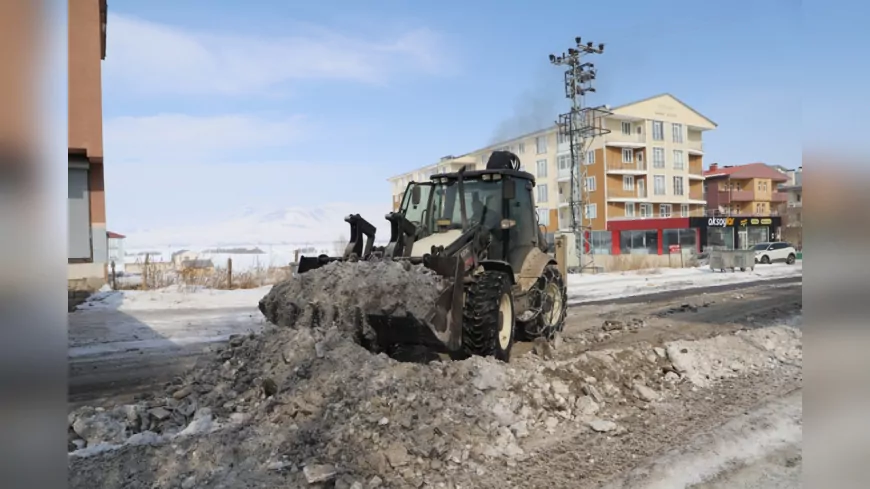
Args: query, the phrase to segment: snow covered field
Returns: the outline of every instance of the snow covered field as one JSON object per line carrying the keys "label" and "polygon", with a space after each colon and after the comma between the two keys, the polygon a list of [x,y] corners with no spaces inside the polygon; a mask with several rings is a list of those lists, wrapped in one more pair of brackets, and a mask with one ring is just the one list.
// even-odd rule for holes
{"label": "snow covered field", "polygon": [[[243,334],[260,329],[265,322],[258,308],[258,302],[272,286],[238,290],[217,290],[179,286],[161,289],[144,291],[106,291],[96,294],[69,316],[70,357],[116,354],[130,351],[174,348],[225,340],[232,334]],[[708,268],[664,269],[590,275],[569,275],[569,303],[574,304],[670,291],[798,276],[802,276],[802,261],[793,265],[777,264],[757,266],[754,272],[714,272]]]}

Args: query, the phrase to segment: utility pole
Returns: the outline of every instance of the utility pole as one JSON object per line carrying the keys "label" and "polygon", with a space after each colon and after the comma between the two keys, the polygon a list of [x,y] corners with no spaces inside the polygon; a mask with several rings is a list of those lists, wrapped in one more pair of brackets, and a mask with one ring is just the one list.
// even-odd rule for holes
{"label": "utility pole", "polygon": [[593,85],[596,75],[594,64],[584,60],[586,56],[603,53],[604,44],[598,44],[596,48],[593,42],[582,43],[581,37],[575,37],[575,46],[560,55],[549,54],[551,64],[565,67],[564,82],[566,98],[571,99],[571,108],[569,112],[560,115],[557,124],[559,134],[569,138],[571,167],[570,194],[571,228],[574,237],[575,251],[579,259],[579,269],[581,273],[595,270],[594,255],[591,242],[591,222],[587,214],[588,197],[586,160],[587,154],[595,137],[609,133],[602,123],[604,116],[611,114],[602,106],[588,108],[585,104],[585,95],[589,92],[595,92]]}

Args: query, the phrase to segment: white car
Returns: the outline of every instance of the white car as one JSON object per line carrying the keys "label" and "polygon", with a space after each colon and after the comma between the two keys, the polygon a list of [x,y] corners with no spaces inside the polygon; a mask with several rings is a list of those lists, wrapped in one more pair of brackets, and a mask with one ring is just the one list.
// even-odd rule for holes
{"label": "white car", "polygon": [[797,253],[795,249],[790,243],[784,242],[767,242],[758,244],[754,247],[755,255],[755,263],[768,264],[774,262],[783,261],[790,265],[796,262]]}

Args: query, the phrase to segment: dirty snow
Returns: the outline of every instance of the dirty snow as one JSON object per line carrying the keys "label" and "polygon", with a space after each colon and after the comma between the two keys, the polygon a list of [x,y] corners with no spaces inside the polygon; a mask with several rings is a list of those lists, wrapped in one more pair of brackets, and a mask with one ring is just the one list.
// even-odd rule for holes
{"label": "dirty snow", "polygon": [[[105,409],[82,407],[69,414],[69,486],[75,488],[110,487],[306,487],[320,483],[330,487],[468,487],[532,460],[542,445],[568,433],[591,441],[631,435],[628,422],[671,400],[679,400],[686,389],[712,389],[732,376],[764,374],[801,365],[800,331],[785,327],[771,327],[691,341],[641,342],[604,349],[588,349],[598,331],[542,344],[508,364],[477,356],[463,361],[401,362],[364,348],[356,315],[321,310],[321,315],[299,310],[293,302],[325,301],[324,293],[342,305],[368,310],[398,308],[395,298],[409,292],[426,296],[434,283],[393,262],[366,265],[368,274],[347,275],[353,267],[329,266],[276,287],[263,297],[262,310],[278,325],[266,326],[260,335],[235,336],[200,359],[197,367],[153,393],[140,396],[133,403]],[[608,335],[629,335],[648,327],[646,321],[607,321],[601,327]]]}
{"label": "dirty snow", "polygon": [[571,274],[568,278],[568,292],[569,304],[636,296],[674,290],[683,290],[720,285],[734,284],[790,277],[802,276],[802,260],[792,265],[777,263],[766,265],[757,265],[754,271],[717,272],[708,267],[678,268],[664,268],[625,272],[616,272],[596,274]]}
{"label": "dirty snow", "polygon": [[[684,268],[669,268],[624,272],[614,272],[591,275],[570,274],[568,278],[569,301],[574,303],[591,300],[604,300],[672,290],[676,290],[798,276],[802,276],[802,260],[792,265],[781,264],[759,265],[751,272],[715,272],[706,267]],[[114,309],[125,311],[160,310],[169,309],[203,309],[251,306],[255,308],[260,299],[271,290],[272,285],[250,289],[217,290],[198,287],[174,286],[148,291],[131,290],[117,291],[105,290],[97,293],[80,306],[79,310]]]}
{"label": "dirty snow", "polygon": [[93,295],[77,308],[81,311],[90,310],[108,310],[131,311],[194,309],[222,309],[236,307],[251,307],[255,309],[258,301],[270,290],[271,286],[248,289],[220,290],[188,286],[170,286],[165,288],[150,290],[139,290],[101,291]]}
{"label": "dirty snow", "polygon": [[[577,355],[562,350],[560,359],[548,360],[532,352],[508,364],[478,357],[456,362],[403,363],[369,352],[354,341],[344,328],[333,326],[310,327],[297,321],[296,327],[271,327],[261,336],[239,337],[161,393],[134,404],[101,411],[85,407],[70,414],[71,487],[113,487],[122,482],[128,487],[174,487],[193,476],[201,487],[239,487],[254,482],[301,487],[315,479],[342,483],[343,488],[377,479],[388,487],[436,487],[440,483],[465,486],[501,467],[524,463],[543,441],[566,430],[593,436],[622,436],[627,431],[620,420],[679,395],[679,389],[713,364],[739,362],[749,366],[742,374],[751,374],[760,354],[765,357],[755,372],[800,362],[800,335],[781,327],[763,328],[745,334],[727,335],[735,344],[714,339],[664,343],[664,357],[647,343]],[[671,351],[699,352],[696,356],[668,358]],[[170,461],[194,456],[197,462],[180,466]],[[711,388],[716,378],[698,384],[695,388]],[[137,455],[146,447],[149,456]]]}
{"label": "dirty snow", "polygon": [[[103,290],[95,294],[69,316],[70,356],[103,355],[128,351],[167,348],[224,341],[231,335],[259,331],[265,322],[258,308],[259,301],[268,295],[273,286],[250,289],[217,290],[198,287],[172,286],[154,290]],[[722,284],[737,283],[802,275],[802,264],[799,260],[795,265],[775,264],[757,267],[754,272],[714,272],[707,268],[663,269],[632,272],[569,276],[569,303],[620,298],[672,290],[688,289]],[[398,307],[397,296],[385,295],[383,308]],[[370,279],[364,287],[377,287]]]}

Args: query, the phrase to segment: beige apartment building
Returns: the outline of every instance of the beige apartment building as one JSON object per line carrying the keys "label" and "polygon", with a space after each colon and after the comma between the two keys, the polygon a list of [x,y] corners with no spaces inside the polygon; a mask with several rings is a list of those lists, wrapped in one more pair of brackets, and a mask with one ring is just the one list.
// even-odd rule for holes
{"label": "beige apartment building", "polygon": [[[703,133],[718,127],[715,123],[672,95],[662,94],[608,109],[611,113],[601,124],[611,132],[593,140],[585,159],[587,205],[584,211],[588,217],[593,231],[608,231],[608,221],[658,218],[703,216],[705,212],[703,161],[704,156]],[[465,165],[475,169],[483,168],[492,150],[506,149],[516,153],[522,161],[524,169],[536,177],[535,196],[539,210],[539,221],[551,233],[570,230],[570,147],[567,138],[560,136],[555,126],[477,150],[458,157],[449,156],[436,163],[391,178],[394,208],[398,208],[407,182],[427,180],[432,174],[458,170]]]}

